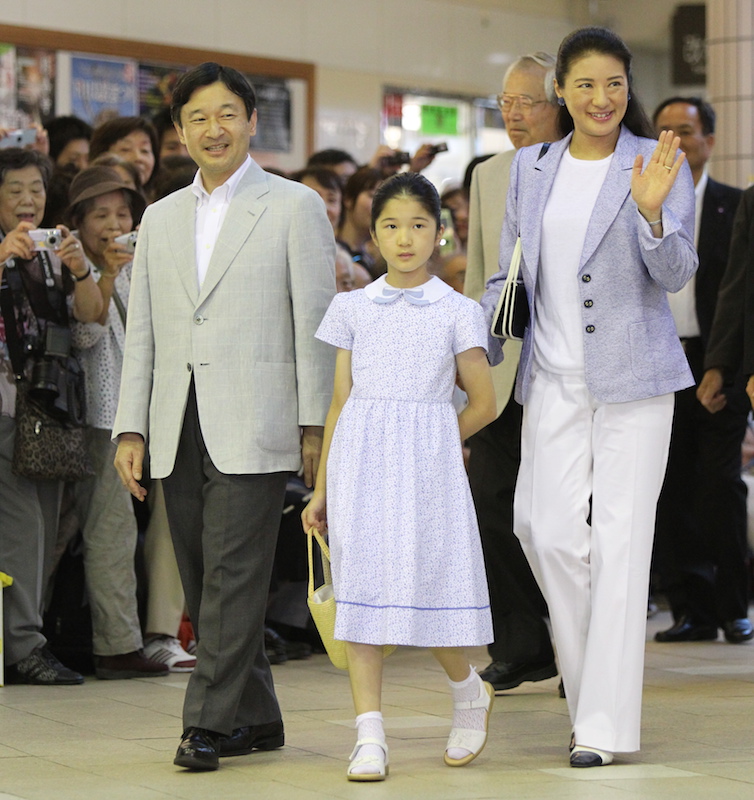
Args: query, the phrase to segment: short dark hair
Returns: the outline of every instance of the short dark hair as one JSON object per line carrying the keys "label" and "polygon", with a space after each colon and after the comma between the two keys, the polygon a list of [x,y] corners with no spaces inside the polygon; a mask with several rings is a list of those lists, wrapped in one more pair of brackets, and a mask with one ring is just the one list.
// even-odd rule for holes
{"label": "short dark hair", "polygon": [[54,162],[70,141],[83,139],[89,141],[93,133],[92,127],[86,122],[75,116],[57,116],[45,124],[49,139],[50,157]]}
{"label": "short dark hair", "polygon": [[108,152],[115,143],[136,131],[142,131],[148,135],[152,144],[153,154],[157,157],[159,150],[159,145],[155,128],[150,121],[142,117],[134,116],[130,117],[116,117],[95,128],[90,144],[90,159],[95,158],[103,153]]}
{"label": "short dark hair", "polygon": [[53,170],[53,164],[49,158],[35,150],[16,148],[0,149],[0,187],[4,182],[8,171],[23,169],[29,167],[37,167],[40,172],[46,192]]}
{"label": "short dark hair", "polygon": [[180,114],[182,109],[196,90],[221,81],[228,90],[242,99],[245,106],[248,118],[250,119],[256,107],[256,96],[253,88],[245,76],[236,69],[221,65],[215,62],[205,62],[183,74],[177,81],[173,90],[170,112],[172,120],[180,126]]}
{"label": "short dark hair", "polygon": [[656,127],[657,119],[662,111],[667,107],[676,103],[694,106],[698,112],[703,136],[711,135],[715,133],[716,114],[712,105],[700,97],[696,96],[675,96],[662,101],[655,110],[653,115],[652,120]]}
{"label": "short dark hair", "polygon": [[331,168],[345,162],[349,162],[358,167],[357,163],[353,156],[346,151],[333,148],[318,151],[312,154],[307,161],[307,167],[311,167],[318,166]]}
{"label": "short dark hair", "polygon": [[347,204],[354,202],[362,192],[375,189],[383,180],[383,176],[380,170],[367,166],[360,168],[348,178],[343,189],[343,196],[344,210]]}
{"label": "short dark hair", "polygon": [[108,152],[115,143],[136,131],[140,131],[146,134],[149,138],[155,163],[154,168],[147,185],[149,185],[159,172],[160,163],[159,154],[160,148],[156,130],[148,119],[136,116],[130,117],[118,117],[110,120],[95,128],[90,144],[89,159],[90,163],[99,156]]}
{"label": "short dark hair", "polygon": [[[654,130],[633,88],[631,66],[633,56],[625,43],[615,32],[603,27],[585,27],[571,32],[561,43],[558,51],[555,72],[556,81],[560,87],[564,86],[566,77],[574,62],[592,53],[610,56],[622,63],[626,74],[629,96],[629,100],[622,124],[635,135],[650,138],[655,138]],[[574,123],[570,113],[565,105],[559,105],[558,125],[562,137],[574,130]]]}
{"label": "short dark hair", "polygon": [[435,221],[438,229],[441,223],[441,207],[440,198],[436,189],[430,181],[419,173],[403,172],[386,179],[378,188],[373,198],[371,214],[371,230],[375,230],[377,221],[385,206],[391,199],[398,198],[412,199],[419,203]]}
{"label": "short dark hair", "polygon": [[337,174],[331,170],[321,167],[308,167],[292,173],[290,178],[298,182],[302,182],[307,177],[312,179],[328,190],[337,191],[342,195],[343,191],[343,185]]}

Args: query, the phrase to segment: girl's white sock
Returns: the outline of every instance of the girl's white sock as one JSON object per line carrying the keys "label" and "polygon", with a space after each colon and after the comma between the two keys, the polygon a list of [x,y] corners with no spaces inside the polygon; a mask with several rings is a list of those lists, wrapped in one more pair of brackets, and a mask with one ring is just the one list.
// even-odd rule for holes
{"label": "girl's white sock", "polygon": [[[469,702],[482,697],[486,692],[483,682],[476,672],[475,668],[472,667],[470,675],[463,681],[457,682],[447,679],[451,688],[453,702]],[[474,730],[485,731],[485,726],[487,710],[483,707],[471,709],[454,709],[452,724],[452,728],[460,728]],[[459,760],[469,755],[470,751],[462,748],[450,748],[447,752],[451,759]]]}
{"label": "girl's white sock", "polygon": [[[382,712],[377,711],[369,711],[356,717],[357,739],[373,738],[385,742]],[[373,744],[364,744],[353,754],[353,760],[371,756],[384,761],[386,757],[387,747],[383,750],[380,746]],[[361,774],[378,773],[379,769],[375,765],[366,764],[358,766],[352,766],[350,770],[351,774]]]}

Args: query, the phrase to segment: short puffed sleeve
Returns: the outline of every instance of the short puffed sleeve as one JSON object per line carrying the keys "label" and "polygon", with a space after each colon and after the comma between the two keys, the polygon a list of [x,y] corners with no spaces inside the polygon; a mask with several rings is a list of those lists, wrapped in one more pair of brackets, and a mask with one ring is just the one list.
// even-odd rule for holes
{"label": "short puffed sleeve", "polygon": [[459,302],[455,317],[455,327],[453,343],[453,351],[455,355],[476,347],[480,347],[487,351],[488,337],[488,331],[484,313],[480,304],[468,298],[460,297],[456,298]]}
{"label": "short puffed sleeve", "polygon": [[317,339],[342,349],[351,350],[353,345],[354,334],[351,322],[351,316],[349,312],[348,293],[341,293],[335,295],[315,334]]}

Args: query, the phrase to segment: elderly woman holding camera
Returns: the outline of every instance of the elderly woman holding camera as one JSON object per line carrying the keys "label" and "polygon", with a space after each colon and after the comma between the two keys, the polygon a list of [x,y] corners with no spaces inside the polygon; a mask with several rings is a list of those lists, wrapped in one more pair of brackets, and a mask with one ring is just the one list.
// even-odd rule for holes
{"label": "elderly woman holding camera", "polygon": [[82,683],[82,676],[62,665],[49,650],[41,630],[44,583],[55,542],[63,483],[55,480],[33,480],[14,474],[12,467],[16,432],[15,419],[18,374],[29,380],[35,360],[44,359],[47,330],[67,329],[69,317],[82,321],[96,320],[102,312],[102,296],[83,257],[80,244],[62,224],[52,235],[36,232],[44,214],[46,190],[53,166],[48,158],[35,151],[10,148],[0,151],[0,307],[3,316],[0,326],[0,505],[3,517],[0,538],[0,561],[3,571],[14,577],[14,584],[5,592],[4,649],[7,682],[48,685]]}
{"label": "elderly woman holding camera", "polygon": [[140,219],[145,206],[144,196],[131,188],[114,169],[104,166],[91,166],[78,174],[71,184],[68,217],[82,246],[87,263],[102,294],[104,305],[97,321],[73,325],[73,345],[85,372],[87,411],[87,447],[95,472],[95,476],[76,484],[77,508],[83,535],[85,575],[92,613],[93,643],[96,676],[102,680],[167,675],[167,667],[145,657],[137,609],[134,562],[137,534],[137,525],[130,495],[122,485],[112,465],[115,450],[111,436],[119,391],[134,239],[128,236]]}

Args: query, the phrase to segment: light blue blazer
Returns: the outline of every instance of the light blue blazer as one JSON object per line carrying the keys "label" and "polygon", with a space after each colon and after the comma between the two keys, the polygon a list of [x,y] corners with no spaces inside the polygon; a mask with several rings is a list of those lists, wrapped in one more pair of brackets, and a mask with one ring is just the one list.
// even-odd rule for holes
{"label": "light blue blazer", "polygon": [[[599,402],[626,402],[666,394],[691,386],[694,382],[669,309],[666,292],[678,292],[695,273],[698,263],[694,242],[695,199],[693,181],[688,166],[685,162],[663,207],[663,238],[655,239],[629,193],[635,155],[643,153],[645,166],[657,144],[655,140],[638,137],[622,127],[610,167],[590,218],[579,268],[573,279],[578,281],[583,328],[586,382],[590,392]],[[516,400],[523,404],[527,399],[533,364],[533,339],[537,331],[535,296],[539,263],[543,213],[562,155],[572,139],[570,135],[552,145],[540,159],[541,144],[520,149],[513,162],[500,248],[500,271],[489,280],[481,302],[491,324],[519,232],[522,240],[522,272],[530,310],[530,323],[525,335],[516,388]],[[502,361],[502,340],[490,336],[489,357],[492,365]]]}

